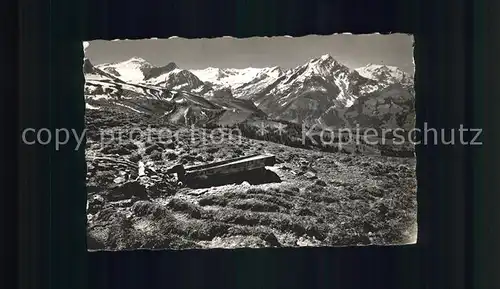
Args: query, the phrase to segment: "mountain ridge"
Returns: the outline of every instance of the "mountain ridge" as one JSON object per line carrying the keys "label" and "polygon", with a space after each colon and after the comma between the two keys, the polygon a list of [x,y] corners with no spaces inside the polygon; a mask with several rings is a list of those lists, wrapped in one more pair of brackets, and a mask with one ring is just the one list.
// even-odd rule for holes
{"label": "mountain ridge", "polygon": [[[251,108],[257,115],[290,122],[311,124],[318,123],[332,123],[340,125],[349,125],[348,122],[331,121],[332,112],[337,115],[349,110],[350,107],[363,101],[370,107],[373,98],[385,99],[383,95],[388,87],[399,83],[402,87],[395,90],[408,91],[414,98],[413,77],[397,67],[377,64],[369,64],[363,67],[352,69],[342,64],[329,54],[325,54],[318,57],[313,58],[294,68],[286,69],[276,66],[260,68],[244,68],[240,69],[209,67],[205,69],[190,70],[180,68],[174,61],[157,68],[138,56],[122,62],[94,66],[103,72],[114,82],[122,82],[169,91],[180,91],[193,94],[226,109],[233,110],[242,107]],[[411,114],[414,109],[405,107],[403,111]],[[381,102],[382,111],[386,104]],[[366,110],[374,113],[377,109]]]}

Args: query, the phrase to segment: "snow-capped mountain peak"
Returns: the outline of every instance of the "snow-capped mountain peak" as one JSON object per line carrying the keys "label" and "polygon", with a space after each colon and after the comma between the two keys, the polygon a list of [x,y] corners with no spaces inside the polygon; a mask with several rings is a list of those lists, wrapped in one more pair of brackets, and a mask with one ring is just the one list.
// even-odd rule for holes
{"label": "snow-capped mountain peak", "polygon": [[150,64],[149,63],[149,62],[144,59],[140,57],[133,57],[131,58],[128,60],[123,62],[125,63],[128,62],[132,62],[144,64],[147,64],[152,65]]}
{"label": "snow-capped mountain peak", "polygon": [[263,68],[258,68],[250,67],[242,69],[230,68],[223,69],[219,68],[207,67],[209,68],[193,70],[190,71],[201,80],[210,84],[216,87],[231,87],[235,89],[248,83],[253,82],[267,78],[274,78],[279,77],[283,73],[279,67]]}
{"label": "snow-capped mountain peak", "polygon": [[390,83],[394,83],[398,82],[404,85],[412,85],[412,78],[406,73],[397,67],[393,66],[384,65],[378,64],[369,64],[365,66],[355,70],[362,76],[369,79]]}
{"label": "snow-capped mountain peak", "polygon": [[107,64],[103,64],[96,66],[96,67],[117,77],[123,80],[128,82],[132,82],[136,83],[142,81],[145,77],[145,76],[153,66],[148,62],[144,59],[139,57],[133,57],[128,60],[122,62]]}
{"label": "snow-capped mountain peak", "polygon": [[333,56],[332,56],[329,54],[325,54],[321,56],[320,57],[315,59],[315,60],[323,63],[326,62],[336,62],[336,61]]}
{"label": "snow-capped mountain peak", "polygon": [[149,69],[153,67],[153,65],[151,64],[146,60],[142,58],[138,57],[133,57],[125,61],[113,64],[116,66],[119,66],[129,68],[131,69],[138,68],[142,70]]}
{"label": "snow-capped mountain peak", "polygon": [[223,78],[228,76],[229,75],[228,71],[225,71],[224,69],[212,67],[209,67],[205,69],[191,70],[192,74],[193,73],[199,78],[203,81],[213,83],[215,83]]}
{"label": "snow-capped mountain peak", "polygon": [[290,75],[295,75],[298,73],[306,77],[313,76],[321,76],[330,78],[335,74],[339,72],[347,72],[351,70],[339,62],[333,57],[329,54],[325,54],[321,56],[312,59],[303,65],[296,68],[289,72]]}
{"label": "snow-capped mountain peak", "polygon": [[309,61],[310,64],[321,65],[327,65],[338,64],[338,62],[334,57],[329,54],[325,54],[319,57],[315,58],[314,58]]}
{"label": "snow-capped mountain peak", "polygon": [[[225,102],[244,102],[252,103],[270,117],[298,123],[305,122],[315,123],[327,110],[338,112],[346,110],[353,106],[358,99],[368,102],[382,90],[395,84],[400,85],[414,96],[413,77],[396,67],[379,64],[372,64],[356,69],[348,68],[329,54],[325,54],[306,61],[294,68],[284,70],[280,66],[237,68],[225,68],[211,67],[189,70],[180,68],[173,62],[156,67],[139,57],[134,57],[124,62],[95,66],[102,71],[94,70],[88,61],[84,61],[84,70],[88,79],[106,79],[112,81],[121,81],[168,90],[188,92],[225,106]],[[335,119],[332,114],[322,120]],[[393,94],[393,90],[386,92]]]}

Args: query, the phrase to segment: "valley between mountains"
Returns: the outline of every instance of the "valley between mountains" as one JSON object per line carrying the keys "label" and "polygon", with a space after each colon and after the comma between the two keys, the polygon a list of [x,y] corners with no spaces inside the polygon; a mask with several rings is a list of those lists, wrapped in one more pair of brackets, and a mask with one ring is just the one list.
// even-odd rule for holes
{"label": "valley between mountains", "polygon": [[[413,77],[393,66],[371,65],[357,69],[348,68],[329,55],[323,55],[292,69],[276,67],[236,69],[207,68],[202,70],[183,69],[172,62],[160,67],[155,67],[143,59],[135,57],[124,62],[94,65],[88,58],[84,60],[87,141],[86,145],[88,208],[88,250],[243,248],[404,244],[416,241],[417,209],[414,147],[409,141],[394,146],[391,141],[373,144],[357,138],[345,140],[343,135],[329,135],[330,141],[325,143],[320,131],[351,128],[380,130],[397,129],[407,132],[415,126],[415,97]],[[259,153],[267,153],[276,155],[277,164],[267,169],[264,175],[247,175],[247,179],[203,188],[191,188],[165,171],[178,163],[187,166],[202,164]],[[304,129],[311,134],[304,139]]]}

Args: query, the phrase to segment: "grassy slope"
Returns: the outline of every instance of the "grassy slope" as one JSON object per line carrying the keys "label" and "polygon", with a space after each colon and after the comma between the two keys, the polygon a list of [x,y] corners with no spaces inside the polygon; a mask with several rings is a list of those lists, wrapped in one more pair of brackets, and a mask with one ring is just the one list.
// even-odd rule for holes
{"label": "grassy slope", "polygon": [[[176,249],[225,247],[314,246],[381,244],[398,244],[414,241],[416,226],[416,194],[415,159],[409,159],[322,152],[290,147],[270,142],[233,137],[218,145],[190,140],[191,132],[173,127],[160,121],[106,111],[88,110],[87,115],[87,149],[89,206],[88,211],[88,249],[105,249],[109,250],[143,248]],[[256,153],[274,153],[279,163],[270,169],[280,177],[281,183],[251,185],[246,183],[201,189],[184,188],[172,177],[164,176],[162,171],[175,163],[198,164]],[[153,134],[152,139],[100,145],[98,129],[111,128],[126,132],[135,127],[147,128],[148,126],[181,131],[178,141],[172,142],[168,139],[158,140],[158,135]],[[138,176],[138,161],[149,162],[146,176]]]}

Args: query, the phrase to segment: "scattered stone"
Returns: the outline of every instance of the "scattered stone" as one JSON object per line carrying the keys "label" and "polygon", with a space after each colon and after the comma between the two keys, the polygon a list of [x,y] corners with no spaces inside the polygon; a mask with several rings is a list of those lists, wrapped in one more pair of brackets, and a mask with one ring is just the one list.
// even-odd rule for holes
{"label": "scattered stone", "polygon": [[139,161],[138,175],[140,176],[144,176],[145,174],[145,166],[143,162],[141,161]]}
{"label": "scattered stone", "polygon": [[397,180],[401,177],[396,173],[390,172],[392,173],[388,173],[387,176],[387,177],[393,180]]}
{"label": "scattered stone", "polygon": [[292,171],[292,175],[293,174],[297,176],[305,175],[303,174],[306,172],[302,171]]}
{"label": "scattered stone", "polygon": [[118,184],[121,183],[125,182],[126,181],[124,177],[118,177],[114,179],[114,183]]}
{"label": "scattered stone", "polygon": [[316,174],[310,171],[306,172],[304,175],[306,178],[312,180],[310,179],[315,179],[317,178]]}
{"label": "scattered stone", "polygon": [[188,194],[198,196],[202,195],[208,192],[208,190],[196,190],[194,191],[188,192]]}
{"label": "scattered stone", "polygon": [[403,165],[400,165],[397,167],[398,171],[403,172],[401,173],[409,172],[410,170],[407,166]]}
{"label": "scattered stone", "polygon": [[275,160],[276,164],[280,164],[285,162],[282,158],[278,157],[275,157]]}
{"label": "scattered stone", "polygon": [[134,204],[137,200],[140,200],[136,197],[132,197],[131,199],[127,199],[115,202],[113,202],[113,206],[115,207],[122,208],[128,208]]}
{"label": "scattered stone", "polygon": [[156,175],[152,175],[151,177],[150,175],[150,179],[156,182],[158,182],[162,181],[162,178],[160,176]]}

